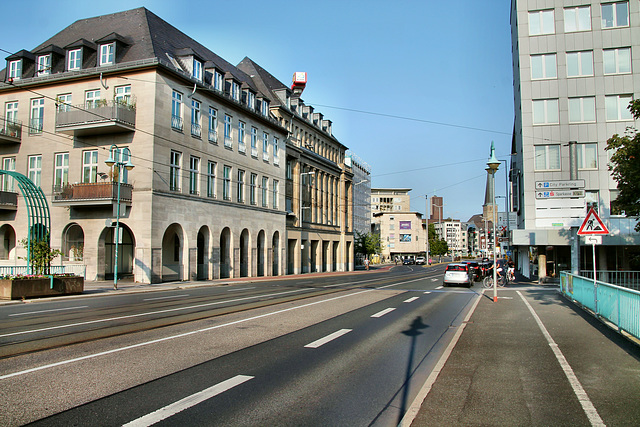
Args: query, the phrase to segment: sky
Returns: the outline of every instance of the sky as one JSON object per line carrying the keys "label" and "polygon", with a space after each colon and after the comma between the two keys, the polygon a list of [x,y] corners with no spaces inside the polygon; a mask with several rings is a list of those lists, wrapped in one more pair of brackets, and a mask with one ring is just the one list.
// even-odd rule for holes
{"label": "sky", "polygon": [[[5,19],[0,27],[0,50],[12,52],[30,50],[77,20],[132,9],[143,6],[233,64],[248,56],[288,86],[295,71],[307,71],[308,80],[302,99],[333,122],[333,136],[371,167],[372,188],[411,188],[411,210],[428,215],[426,198],[435,195],[444,197],[444,216],[465,221],[482,210],[487,174],[485,170],[492,140],[499,159],[508,159],[514,120],[510,20],[510,0],[459,0],[455,2],[428,0],[333,0],[317,1],[245,0],[237,3],[217,0],[193,0],[180,4],[174,1],[87,0],[11,2],[11,19]],[[506,183],[505,166],[503,162],[496,177],[496,195],[504,196]],[[498,200],[500,210],[504,209],[503,198]]]}

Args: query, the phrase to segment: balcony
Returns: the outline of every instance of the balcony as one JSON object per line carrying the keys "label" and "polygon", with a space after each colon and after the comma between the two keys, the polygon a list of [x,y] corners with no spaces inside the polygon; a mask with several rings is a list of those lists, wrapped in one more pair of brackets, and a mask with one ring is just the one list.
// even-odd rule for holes
{"label": "balcony", "polygon": [[22,123],[19,121],[11,121],[7,122],[4,118],[0,118],[0,145],[9,144],[15,144],[21,142],[22,130]]}
{"label": "balcony", "polygon": [[4,191],[0,191],[0,211],[13,211],[17,210],[18,194],[13,192]]}
{"label": "balcony", "polygon": [[136,111],[135,106],[120,102],[110,101],[111,102],[104,101],[97,101],[95,105],[90,106],[86,105],[82,105],[75,107],[71,107],[66,111],[58,111],[56,117],[56,131],[62,133],[74,136],[81,136],[112,133],[129,132],[135,130],[135,121]]}
{"label": "balcony", "polygon": [[[62,187],[58,186],[54,187],[52,204],[72,206],[107,206],[117,203],[117,182],[110,182],[88,183],[80,183],[68,184]],[[133,186],[130,184],[120,184],[120,202],[126,205],[131,205],[132,193]]]}

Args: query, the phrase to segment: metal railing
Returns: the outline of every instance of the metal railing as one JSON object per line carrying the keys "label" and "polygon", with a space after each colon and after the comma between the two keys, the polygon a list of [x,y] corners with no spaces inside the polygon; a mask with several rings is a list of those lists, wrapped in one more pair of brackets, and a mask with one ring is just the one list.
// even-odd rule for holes
{"label": "metal railing", "polygon": [[[605,270],[601,271],[596,271],[596,279],[599,281],[635,290],[640,292],[640,271],[608,271]],[[593,271],[580,271],[579,275],[593,280]]]}
{"label": "metal railing", "polygon": [[[86,265],[82,264],[67,264],[69,265],[50,266],[47,274],[74,274],[77,276],[81,276],[86,279]],[[29,267],[25,265],[21,266],[0,266],[0,276],[8,276],[25,275],[29,274]]]}
{"label": "metal railing", "polygon": [[595,315],[612,323],[617,327],[619,331],[624,331],[640,340],[640,291],[600,281],[566,272],[561,272],[560,292],[592,311]]}

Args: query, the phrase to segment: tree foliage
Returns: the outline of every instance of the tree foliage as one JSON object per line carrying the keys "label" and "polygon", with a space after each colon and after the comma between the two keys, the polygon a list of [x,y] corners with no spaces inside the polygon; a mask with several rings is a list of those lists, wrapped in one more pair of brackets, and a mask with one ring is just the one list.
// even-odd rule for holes
{"label": "tree foliage", "polygon": [[[57,249],[51,249],[48,236],[46,236],[38,240],[34,238],[30,241],[26,238],[22,239],[20,242],[25,249],[30,249],[31,256],[30,257],[30,262],[32,269],[35,274],[44,274],[48,273],[51,261],[58,256],[62,255],[61,251]],[[18,257],[26,260],[28,257]]]}
{"label": "tree foliage", "polygon": [[361,233],[356,231],[355,244],[355,252],[366,256],[376,254],[381,252],[382,248],[381,240],[379,234],[371,233]]}
{"label": "tree foliage", "polygon": [[445,255],[448,251],[448,245],[446,241],[442,239],[439,239],[434,224],[429,224],[428,228],[429,250],[431,255],[438,256]]}
{"label": "tree foliage", "polygon": [[[606,150],[611,150],[609,169],[612,173],[612,176],[617,183],[618,193],[618,198],[611,203],[616,212],[625,212],[627,217],[635,217],[638,221],[635,227],[635,231],[640,231],[640,136],[637,129],[628,127],[623,137],[617,134],[608,139]],[[640,100],[634,100],[627,106],[636,120],[640,119]]]}

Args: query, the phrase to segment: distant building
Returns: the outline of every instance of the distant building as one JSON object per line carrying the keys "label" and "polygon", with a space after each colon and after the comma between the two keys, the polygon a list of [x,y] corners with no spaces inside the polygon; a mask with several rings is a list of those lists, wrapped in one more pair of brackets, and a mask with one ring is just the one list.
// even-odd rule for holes
{"label": "distant building", "polygon": [[365,162],[353,153],[347,152],[345,163],[350,166],[353,172],[353,225],[354,231],[362,234],[371,233],[371,167]]}
{"label": "distant building", "polygon": [[446,241],[450,252],[457,256],[466,255],[468,250],[467,245],[467,229],[460,220],[446,219],[435,224],[435,229],[439,239]]}
{"label": "distant building", "polygon": [[405,212],[410,211],[410,198],[409,193],[411,189],[379,188],[371,188],[371,210],[372,214],[383,212],[394,212],[403,211]]}
{"label": "distant building", "polygon": [[441,221],[443,218],[443,207],[444,209],[443,197],[436,196],[432,196],[429,200],[430,215],[429,219],[429,223],[435,223]]}

